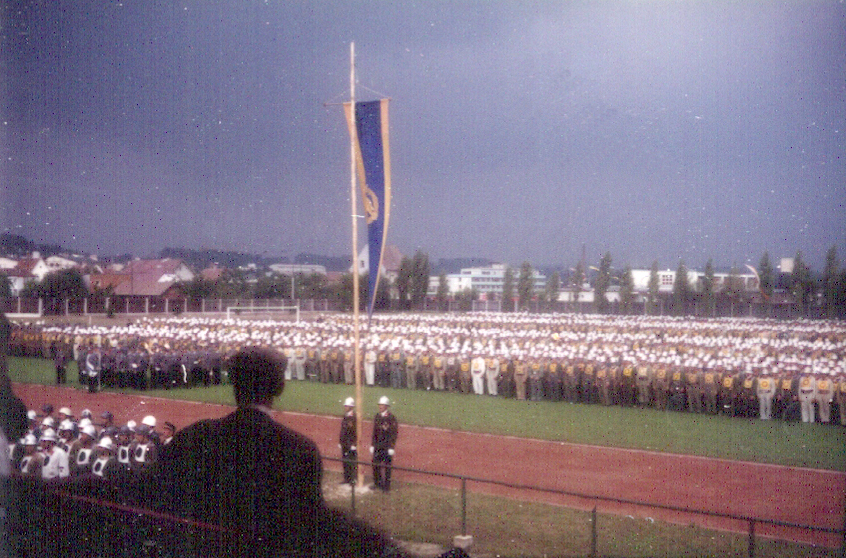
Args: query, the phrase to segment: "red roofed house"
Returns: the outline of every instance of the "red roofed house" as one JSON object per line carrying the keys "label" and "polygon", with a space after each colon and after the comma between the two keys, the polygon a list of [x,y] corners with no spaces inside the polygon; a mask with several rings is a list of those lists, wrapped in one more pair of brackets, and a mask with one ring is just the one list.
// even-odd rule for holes
{"label": "red roofed house", "polygon": [[133,260],[120,269],[107,271],[101,274],[90,275],[90,288],[95,289],[107,289],[112,286],[114,295],[156,296],[171,298],[181,296],[180,283],[187,282],[194,279],[194,274],[181,260],[167,258],[158,260]]}

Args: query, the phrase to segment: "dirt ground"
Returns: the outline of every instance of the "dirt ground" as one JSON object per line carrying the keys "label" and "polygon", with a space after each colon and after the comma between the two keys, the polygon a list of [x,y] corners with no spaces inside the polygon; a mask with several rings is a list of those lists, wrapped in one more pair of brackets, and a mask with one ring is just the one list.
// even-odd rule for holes
{"label": "dirt ground", "polygon": [[[846,472],[809,469],[545,441],[401,425],[394,466],[611,498],[808,525],[843,528],[846,509]],[[77,389],[15,383],[14,390],[30,408],[39,410],[47,402],[56,407],[69,406],[75,414],[87,407],[98,417],[104,410],[112,411],[118,424],[152,414],[162,423],[168,420],[180,428],[202,418],[220,418],[233,410],[228,406],[110,393],[91,394]],[[467,490],[518,498],[608,512],[741,532],[748,530],[747,522],[589,498],[553,494],[535,490],[510,488],[470,481]],[[276,411],[274,419],[313,438],[325,457],[341,457],[337,444],[340,418]],[[759,524],[755,525],[755,534],[835,547],[843,542],[839,536]],[[458,480],[397,470],[394,479],[458,488]],[[326,460],[323,465],[330,470],[340,470],[340,463]],[[364,439],[370,438],[372,424],[365,420]]]}

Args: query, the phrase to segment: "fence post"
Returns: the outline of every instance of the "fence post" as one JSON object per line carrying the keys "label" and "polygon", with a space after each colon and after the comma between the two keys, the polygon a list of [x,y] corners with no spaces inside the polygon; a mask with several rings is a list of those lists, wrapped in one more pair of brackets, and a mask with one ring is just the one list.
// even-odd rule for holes
{"label": "fence post", "polygon": [[356,480],[357,479],[353,478],[350,484],[351,494],[351,516],[354,518],[356,515]]}
{"label": "fence post", "polygon": [[749,519],[749,529],[748,550],[748,554],[749,558],[754,558],[755,548],[755,542],[754,527],[755,523],[753,519]]}
{"label": "fence post", "polygon": [[462,520],[461,531],[462,535],[467,536],[466,517],[466,478],[462,476],[461,481],[461,494],[462,516]]}
{"label": "fence post", "polygon": [[590,555],[592,558],[596,558],[597,554],[597,510],[596,506],[592,509],[591,522],[591,548]]}

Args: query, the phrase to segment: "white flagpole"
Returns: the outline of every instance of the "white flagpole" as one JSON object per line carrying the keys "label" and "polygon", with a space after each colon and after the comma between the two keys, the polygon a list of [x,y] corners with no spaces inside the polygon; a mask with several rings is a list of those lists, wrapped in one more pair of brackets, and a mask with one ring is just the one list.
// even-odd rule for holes
{"label": "white flagpole", "polygon": [[[356,415],[356,440],[357,454],[360,460],[363,454],[362,437],[362,416],[363,412],[362,397],[362,380],[360,338],[359,286],[360,282],[358,264],[357,228],[356,159],[355,138],[351,133],[351,203],[352,237],[353,285],[354,346],[355,393]],[[354,42],[350,43],[350,97],[352,120],[355,127],[355,53]],[[364,476],[363,467],[359,466],[357,470],[357,486],[364,486]]]}

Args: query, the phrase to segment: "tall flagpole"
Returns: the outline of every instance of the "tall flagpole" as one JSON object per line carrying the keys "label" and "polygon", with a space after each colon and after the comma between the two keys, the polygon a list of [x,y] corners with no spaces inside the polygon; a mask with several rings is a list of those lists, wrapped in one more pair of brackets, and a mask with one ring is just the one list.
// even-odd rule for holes
{"label": "tall flagpole", "polygon": [[[351,154],[350,158],[351,170],[351,204],[352,238],[353,284],[354,347],[355,394],[356,416],[356,446],[359,458],[362,456],[362,416],[363,412],[362,397],[360,334],[359,289],[360,280],[358,267],[357,226],[356,165],[355,137],[351,134]],[[350,101],[353,126],[355,125],[355,53],[354,42],[350,43]],[[364,474],[363,467],[357,466],[357,486],[364,486]]]}

